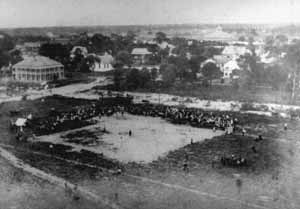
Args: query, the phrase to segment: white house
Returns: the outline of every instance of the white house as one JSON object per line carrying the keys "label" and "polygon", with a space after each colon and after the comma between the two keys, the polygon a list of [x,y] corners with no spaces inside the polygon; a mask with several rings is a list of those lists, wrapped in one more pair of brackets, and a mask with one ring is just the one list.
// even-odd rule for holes
{"label": "white house", "polygon": [[215,63],[217,62],[213,59],[209,58],[210,59],[207,59],[200,64],[200,67],[203,68],[206,64],[211,63],[217,64]]}
{"label": "white house", "polygon": [[214,54],[213,59],[215,62],[215,63],[219,69],[223,72],[224,65],[231,60],[230,56],[222,55],[215,55]]}
{"label": "white house", "polygon": [[150,56],[152,53],[147,50],[149,49],[145,48],[134,48],[131,53],[133,57],[134,61],[135,64],[137,65],[144,64],[148,56]]}
{"label": "white house", "polygon": [[100,62],[95,62],[95,64],[94,71],[97,72],[106,72],[114,69],[113,66],[114,59],[111,55],[106,52],[105,53],[105,54],[101,56],[98,56],[98,57],[100,60]]}
{"label": "white house", "polygon": [[260,56],[261,62],[265,64],[272,64],[276,62],[277,60],[277,58],[271,55],[271,54],[269,51],[265,53]]}
{"label": "white house", "polygon": [[88,52],[87,48],[82,46],[74,46],[72,49],[70,55],[71,53],[70,57],[73,58],[75,57],[75,53],[78,51],[85,57],[87,56]]}
{"label": "white house", "polygon": [[223,78],[231,78],[232,72],[235,70],[241,70],[241,69],[238,64],[236,60],[232,60],[228,61],[228,62],[224,64],[223,71]]}
{"label": "white house", "polygon": [[168,48],[169,50],[169,56],[173,55],[172,54],[172,50],[176,47],[174,45],[167,43],[169,42],[164,41],[161,43],[157,43],[157,45],[161,48],[159,49],[164,49]]}

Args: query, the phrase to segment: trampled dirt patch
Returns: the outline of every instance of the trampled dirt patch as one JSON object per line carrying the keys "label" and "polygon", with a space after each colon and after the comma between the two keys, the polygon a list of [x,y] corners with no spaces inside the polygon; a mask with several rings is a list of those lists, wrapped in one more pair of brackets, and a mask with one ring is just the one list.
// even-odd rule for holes
{"label": "trampled dirt patch", "polygon": [[88,146],[105,145],[105,143],[102,139],[103,134],[108,134],[108,132],[100,128],[96,128],[93,130],[87,130],[85,129],[72,132],[66,134],[61,136],[62,139],[63,137],[63,141],[69,143],[81,145]]}

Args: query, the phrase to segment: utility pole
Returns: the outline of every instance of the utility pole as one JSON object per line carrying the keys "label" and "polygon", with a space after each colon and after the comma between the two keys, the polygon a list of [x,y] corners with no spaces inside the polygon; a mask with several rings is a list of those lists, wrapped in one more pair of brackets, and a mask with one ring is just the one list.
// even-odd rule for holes
{"label": "utility pole", "polygon": [[159,106],[160,104],[160,88],[158,93],[159,99],[158,97],[159,100]]}
{"label": "utility pole", "polygon": [[293,72],[293,76],[292,89],[292,93],[291,98],[293,104],[295,100],[296,85],[296,79],[297,75],[296,72]]}

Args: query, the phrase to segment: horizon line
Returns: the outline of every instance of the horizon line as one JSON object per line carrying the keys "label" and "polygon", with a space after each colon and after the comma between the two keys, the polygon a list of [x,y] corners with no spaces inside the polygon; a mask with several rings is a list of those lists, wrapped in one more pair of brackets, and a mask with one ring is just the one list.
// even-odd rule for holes
{"label": "horizon line", "polygon": [[300,25],[300,22],[295,22],[291,23],[285,22],[279,22],[275,23],[269,22],[200,22],[198,23],[165,23],[155,24],[157,23],[152,24],[148,23],[142,24],[101,24],[81,25],[63,25],[33,26],[29,26],[21,27],[23,26],[13,27],[0,27],[0,30],[4,30],[25,29],[30,29],[49,28],[60,28],[75,27],[79,28],[82,27],[131,27],[136,26],[134,27],[149,26],[165,26],[194,25],[260,25],[279,26]]}

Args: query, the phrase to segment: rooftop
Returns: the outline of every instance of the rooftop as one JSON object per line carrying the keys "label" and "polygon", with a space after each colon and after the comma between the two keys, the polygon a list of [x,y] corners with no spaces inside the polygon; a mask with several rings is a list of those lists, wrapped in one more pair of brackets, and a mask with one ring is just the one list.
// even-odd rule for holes
{"label": "rooftop", "polygon": [[244,46],[239,46],[229,45],[231,46],[226,46],[223,51],[222,54],[229,55],[243,55],[247,53],[251,53],[251,51]]}
{"label": "rooftop", "polygon": [[99,56],[99,57],[101,61],[101,63],[106,64],[112,64],[114,60],[114,58],[112,57],[113,56],[107,53],[103,54],[105,55]]}
{"label": "rooftop", "polygon": [[84,54],[88,54],[88,51],[86,47],[80,46],[74,46],[71,51],[71,54],[74,54],[75,53],[77,49],[82,50],[80,51]]}
{"label": "rooftop", "polygon": [[60,63],[47,57],[41,56],[29,56],[31,57],[26,57],[24,60],[19,62],[12,67],[15,68],[38,68],[55,67],[62,67],[64,66]]}
{"label": "rooftop", "polygon": [[236,70],[236,69],[239,70],[240,68],[236,60],[231,60],[225,64],[224,67],[225,69]]}
{"label": "rooftop", "polygon": [[135,48],[133,49],[131,54],[136,55],[147,55],[152,53],[150,52],[149,52],[147,48]]}
{"label": "rooftop", "polygon": [[24,45],[26,47],[40,47],[41,45],[41,43],[39,42],[25,42]]}

